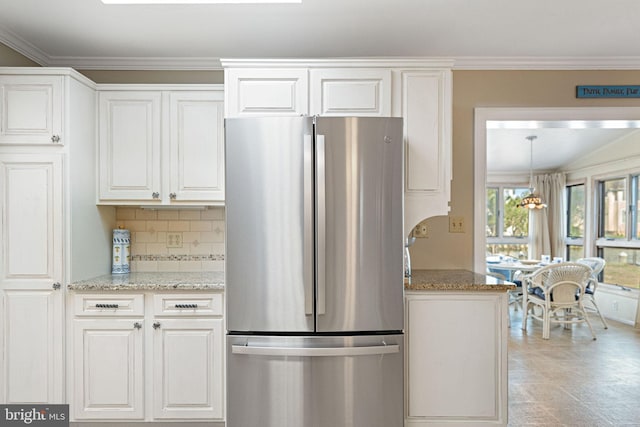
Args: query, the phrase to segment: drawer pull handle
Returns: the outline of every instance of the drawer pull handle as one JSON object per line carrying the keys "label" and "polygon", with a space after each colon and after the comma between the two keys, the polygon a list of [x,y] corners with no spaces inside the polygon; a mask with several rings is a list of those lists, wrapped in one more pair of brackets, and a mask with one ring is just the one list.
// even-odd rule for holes
{"label": "drawer pull handle", "polygon": [[159,329],[161,325],[160,322],[154,322],[152,326],[153,326],[154,329]]}
{"label": "drawer pull handle", "polygon": [[195,309],[198,308],[198,304],[175,304],[175,308],[181,309],[184,308],[191,308]]}
{"label": "drawer pull handle", "polygon": [[139,328],[140,330],[142,326],[140,322],[135,322],[133,326],[134,326],[134,328],[139,330]]}
{"label": "drawer pull handle", "polygon": [[117,309],[119,308],[119,304],[105,304],[99,303],[95,305],[97,309],[98,308],[108,308]]}

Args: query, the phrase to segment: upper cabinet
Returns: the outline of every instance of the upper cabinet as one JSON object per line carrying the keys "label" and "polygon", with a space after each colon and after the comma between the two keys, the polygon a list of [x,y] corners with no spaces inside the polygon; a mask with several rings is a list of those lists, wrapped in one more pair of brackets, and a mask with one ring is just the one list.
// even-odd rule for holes
{"label": "upper cabinet", "polygon": [[225,117],[232,117],[278,115],[308,115],[308,73],[306,69],[296,68],[262,69],[255,68],[243,69],[225,69]]}
{"label": "upper cabinet", "polygon": [[405,235],[409,234],[416,224],[428,217],[449,214],[451,170],[451,98],[452,94],[451,61],[438,60],[398,59],[372,60],[357,59],[323,60],[221,60],[225,70],[225,87],[226,117],[238,117],[256,115],[380,116],[402,117],[404,121],[405,158]]}
{"label": "upper cabinet", "polygon": [[312,115],[331,116],[391,116],[391,69],[372,69],[360,68],[348,69],[332,68],[324,69],[310,69],[310,109]]}
{"label": "upper cabinet", "polygon": [[451,72],[447,69],[428,70],[404,69],[394,71],[394,93],[398,94],[394,112],[404,118],[405,158],[405,236],[409,235],[414,226],[427,217],[449,214],[450,184],[452,178],[451,125]]}
{"label": "upper cabinet", "polygon": [[0,75],[0,144],[32,145],[37,144],[64,144],[63,125],[63,76],[55,75]]}
{"label": "upper cabinet", "polygon": [[175,87],[147,86],[123,87],[102,85],[99,90],[99,204],[183,205],[188,204],[210,205],[221,204],[224,200],[224,112],[223,91],[219,84],[196,89],[191,87],[180,90]]}

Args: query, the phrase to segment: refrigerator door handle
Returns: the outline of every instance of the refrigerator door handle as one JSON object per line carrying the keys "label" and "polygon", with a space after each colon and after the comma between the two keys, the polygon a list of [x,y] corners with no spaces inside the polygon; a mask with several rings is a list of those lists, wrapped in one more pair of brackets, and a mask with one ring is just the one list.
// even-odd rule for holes
{"label": "refrigerator door handle", "polygon": [[317,243],[316,258],[317,265],[316,268],[317,292],[316,310],[318,315],[325,315],[325,302],[326,280],[325,276],[326,262],[325,257],[326,251],[326,195],[325,172],[325,136],[317,134],[316,137],[316,222]]}
{"label": "refrigerator door handle", "polygon": [[399,345],[395,344],[389,345],[382,344],[373,346],[337,347],[323,347],[319,348],[305,347],[269,347],[242,345],[232,345],[232,354],[239,354],[265,356],[296,356],[301,357],[352,356],[378,355],[395,353],[399,353]]}
{"label": "refrigerator door handle", "polygon": [[303,225],[304,229],[303,246],[304,255],[303,264],[304,295],[305,305],[305,315],[313,315],[313,301],[314,297],[313,292],[313,264],[314,260],[313,221],[314,216],[312,195],[313,193],[313,154],[312,135],[304,135],[304,164],[303,169],[304,188]]}

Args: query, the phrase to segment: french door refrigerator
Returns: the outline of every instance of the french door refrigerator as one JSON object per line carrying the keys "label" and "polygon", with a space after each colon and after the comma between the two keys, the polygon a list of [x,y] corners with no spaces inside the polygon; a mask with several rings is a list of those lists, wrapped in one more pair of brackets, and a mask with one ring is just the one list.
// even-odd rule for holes
{"label": "french door refrigerator", "polygon": [[232,118],[226,120],[226,231],[227,365],[227,427],[399,427],[403,425],[403,158],[402,118],[288,117]]}

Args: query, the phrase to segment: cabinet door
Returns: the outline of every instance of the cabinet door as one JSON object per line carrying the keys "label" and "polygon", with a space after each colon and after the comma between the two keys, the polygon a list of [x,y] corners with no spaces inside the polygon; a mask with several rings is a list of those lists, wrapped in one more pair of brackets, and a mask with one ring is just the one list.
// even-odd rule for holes
{"label": "cabinet door", "polygon": [[11,76],[5,75],[0,77],[0,144],[64,144],[63,125],[63,76]]}
{"label": "cabinet door", "polygon": [[60,155],[3,154],[0,158],[0,282],[0,298],[2,305],[0,312],[0,402],[13,403],[61,403],[63,398],[63,319],[61,306],[62,256],[63,247],[62,236],[62,159]]}
{"label": "cabinet door", "polygon": [[451,105],[450,101],[451,93],[450,70],[434,70],[432,71],[406,71],[400,72],[397,80],[401,86],[398,90],[402,97],[400,113],[404,120],[405,150],[405,234],[409,233],[414,226],[425,218],[438,215],[447,215],[449,210],[451,171]]}
{"label": "cabinet door", "polygon": [[408,425],[420,426],[429,424],[442,425],[442,420],[453,426],[471,425],[477,426],[506,425],[507,409],[507,298],[506,293],[484,293],[453,294],[439,293],[407,296],[405,307],[407,331],[406,393]]}
{"label": "cabinet door", "polygon": [[3,350],[0,359],[3,363],[0,375],[0,402],[8,404],[18,404],[22,403],[43,404],[64,403],[63,396],[64,383],[63,374],[63,335],[62,292],[58,290],[40,290],[36,289],[22,290],[5,289],[0,291],[1,313],[0,325]]}
{"label": "cabinet door", "polygon": [[224,129],[223,92],[174,92],[169,95],[170,122],[169,153],[170,169],[170,193],[169,198],[171,202],[190,201],[224,201]]}
{"label": "cabinet door", "polygon": [[143,330],[137,327],[142,325],[142,319],[75,319],[73,323],[73,383],[74,389],[72,406],[75,419],[142,419],[144,415],[144,401]]}
{"label": "cabinet door", "polygon": [[62,189],[62,156],[57,154],[46,155],[30,154],[1,154],[0,159],[0,198],[2,217],[0,232],[0,259],[2,263],[0,270],[0,287],[7,289],[51,289],[53,284],[62,280],[62,227],[63,194]]}
{"label": "cabinet door", "polygon": [[312,115],[333,116],[389,116],[391,112],[391,70],[387,69],[312,69],[310,73],[310,102]]}
{"label": "cabinet door", "polygon": [[222,319],[164,319],[154,322],[153,365],[153,416],[157,419],[179,418],[184,419],[223,419],[224,398],[223,355],[224,333]]}
{"label": "cabinet door", "polygon": [[160,202],[161,188],[160,164],[161,156],[161,92],[130,91],[124,92],[116,91],[99,93],[99,155],[100,199],[105,201],[114,200],[140,200]]}
{"label": "cabinet door", "polygon": [[295,116],[308,114],[308,76],[307,69],[300,68],[258,69],[225,69],[225,97],[226,117],[258,116],[275,115],[281,116],[286,115],[291,115]]}

